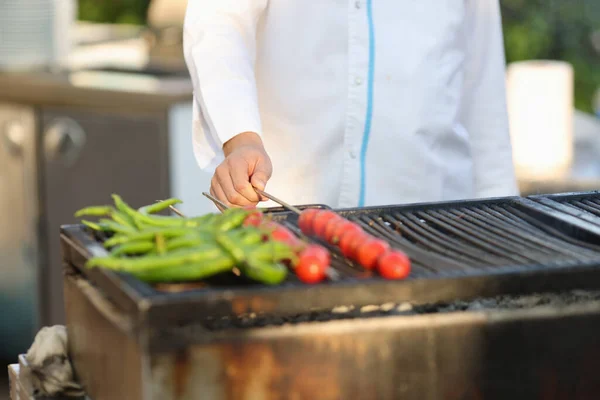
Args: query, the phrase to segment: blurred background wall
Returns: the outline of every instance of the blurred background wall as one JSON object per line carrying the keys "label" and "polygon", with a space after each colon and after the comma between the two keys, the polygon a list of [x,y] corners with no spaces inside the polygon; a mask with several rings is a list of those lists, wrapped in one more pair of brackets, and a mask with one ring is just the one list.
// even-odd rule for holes
{"label": "blurred background wall", "polygon": [[[575,104],[578,109],[590,113],[594,112],[594,99],[600,84],[600,1],[596,0],[501,0],[507,63],[532,59],[547,59],[567,61],[573,65],[575,73]],[[79,19],[92,22],[143,25],[147,23],[150,0],[79,0]],[[176,3],[185,3],[185,0],[172,0]]]}

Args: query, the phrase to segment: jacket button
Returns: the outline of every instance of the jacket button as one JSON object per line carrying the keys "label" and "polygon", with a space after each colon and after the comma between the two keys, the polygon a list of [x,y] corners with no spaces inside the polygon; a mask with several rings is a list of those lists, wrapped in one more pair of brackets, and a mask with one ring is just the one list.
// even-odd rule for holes
{"label": "jacket button", "polygon": [[355,79],[355,83],[357,86],[362,84],[362,79],[360,77],[356,77]]}
{"label": "jacket button", "polygon": [[356,1],[355,3],[355,7],[356,9],[360,9],[361,8],[361,4],[360,1]]}

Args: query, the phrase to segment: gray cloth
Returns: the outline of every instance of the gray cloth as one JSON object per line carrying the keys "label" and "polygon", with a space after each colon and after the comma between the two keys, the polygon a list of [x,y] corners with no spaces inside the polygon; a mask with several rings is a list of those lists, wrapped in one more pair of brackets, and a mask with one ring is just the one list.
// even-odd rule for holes
{"label": "gray cloth", "polygon": [[34,395],[50,396],[61,395],[71,397],[76,397],[83,396],[84,393],[81,386],[75,381],[73,370],[68,354],[67,329],[63,326],[58,325],[56,326],[42,328],[37,334],[33,343],[26,354],[26,358],[30,372],[30,378],[34,391]]}

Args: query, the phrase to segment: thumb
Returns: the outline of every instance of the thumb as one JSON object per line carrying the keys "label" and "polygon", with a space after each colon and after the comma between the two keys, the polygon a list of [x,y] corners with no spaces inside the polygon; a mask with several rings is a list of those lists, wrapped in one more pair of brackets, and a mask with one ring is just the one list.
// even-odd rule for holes
{"label": "thumb", "polygon": [[272,173],[272,167],[267,163],[263,162],[258,164],[257,164],[251,176],[251,180],[250,181],[253,187],[256,187],[257,189],[264,190],[266,186],[267,182],[270,178]]}

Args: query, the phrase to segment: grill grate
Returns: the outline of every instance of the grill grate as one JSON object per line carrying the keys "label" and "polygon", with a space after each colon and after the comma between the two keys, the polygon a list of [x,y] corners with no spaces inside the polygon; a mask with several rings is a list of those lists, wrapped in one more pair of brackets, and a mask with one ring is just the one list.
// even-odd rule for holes
{"label": "grill grate", "polygon": [[596,234],[600,234],[600,192],[589,192],[587,193],[578,193],[549,195],[531,196],[528,200],[538,204],[547,214],[572,225],[577,226],[590,231]]}
{"label": "grill grate", "polygon": [[[324,243],[332,251],[332,266],[340,279],[313,286],[302,285],[291,273],[288,281],[276,287],[267,287],[238,278],[232,275],[208,280],[201,285],[176,288],[154,288],[127,275],[101,269],[87,269],[83,266],[89,256],[105,251],[99,241],[94,239],[80,226],[62,227],[63,256],[66,264],[85,276],[123,309],[136,315],[137,320],[147,320],[154,325],[165,326],[252,314],[274,317],[305,316],[316,311],[326,312],[338,306],[362,306],[410,301],[415,304],[433,303],[507,294],[521,294],[579,288],[600,288],[600,233],[575,224],[568,223],[556,213],[548,213],[548,208],[528,199],[512,198],[460,202],[338,210],[343,216],[360,224],[368,232],[386,240],[409,255],[413,266],[411,274],[405,281],[386,281],[345,259],[338,250]],[[289,212],[279,212],[273,217],[298,233],[297,216]]]}
{"label": "grill grate", "polygon": [[[600,258],[600,246],[573,238],[545,224],[513,205],[507,204],[492,204],[451,208],[406,210],[402,207],[367,210],[347,210],[340,213],[358,223],[370,234],[385,239],[393,246],[406,252],[411,258],[413,265],[411,279],[471,273],[506,267],[519,266],[525,269],[528,265],[557,264],[568,262],[591,262]],[[332,266],[343,278],[371,276],[359,266],[344,259],[336,248],[328,246],[335,256]],[[295,218],[286,225],[299,233]]]}

